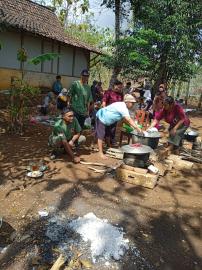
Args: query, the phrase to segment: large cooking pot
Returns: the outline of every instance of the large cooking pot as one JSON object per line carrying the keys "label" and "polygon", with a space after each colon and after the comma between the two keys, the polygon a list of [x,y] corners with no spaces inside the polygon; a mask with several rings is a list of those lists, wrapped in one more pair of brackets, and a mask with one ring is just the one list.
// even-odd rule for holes
{"label": "large cooking pot", "polygon": [[156,149],[158,146],[159,141],[160,137],[161,137],[159,132],[158,131],[152,132],[144,132],[143,134],[139,133],[135,130],[131,132],[132,136],[132,142],[135,143],[142,143],[140,144],[146,145],[152,148],[152,149]]}
{"label": "large cooking pot", "polygon": [[145,145],[139,144],[141,143],[137,143],[135,144],[122,146],[121,149],[124,153],[123,160],[126,165],[137,167],[144,168],[148,167],[148,163],[150,154],[154,150],[150,147]]}
{"label": "large cooking pot", "polygon": [[184,135],[184,139],[186,139],[186,140],[191,142],[195,142],[197,137],[198,137],[199,133],[197,131],[193,130],[189,130],[187,131],[186,131]]}

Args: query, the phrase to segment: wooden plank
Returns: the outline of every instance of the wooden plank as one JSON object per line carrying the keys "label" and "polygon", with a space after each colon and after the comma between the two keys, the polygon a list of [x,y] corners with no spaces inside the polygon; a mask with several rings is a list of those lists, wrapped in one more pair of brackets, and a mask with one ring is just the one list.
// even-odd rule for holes
{"label": "wooden plank", "polygon": [[189,170],[193,168],[194,164],[193,162],[182,160],[178,160],[178,161],[173,163],[173,167],[176,169],[183,170]]}
{"label": "wooden plank", "polygon": [[172,154],[168,156],[167,159],[170,160],[174,161],[174,162],[178,161],[177,162],[182,159],[181,158],[179,155],[177,155]]}
{"label": "wooden plank", "polygon": [[168,160],[172,160],[173,162],[173,168],[180,170],[189,170],[193,168],[194,163],[192,162],[187,161],[183,160],[182,161],[182,157],[177,155],[171,155],[166,159]]}
{"label": "wooden plank", "polygon": [[160,162],[154,162],[153,165],[159,170],[159,174],[160,176],[164,176],[168,168],[166,165]]}
{"label": "wooden plank", "polygon": [[127,182],[131,184],[141,186],[152,189],[154,188],[156,184],[158,179],[158,175],[153,175],[148,173],[146,174],[138,173],[134,171],[130,171],[122,168],[118,168],[116,171],[116,173],[117,179],[122,181]]}
{"label": "wooden plank", "polygon": [[146,174],[148,171],[147,169],[140,168],[131,166],[124,164],[122,164],[121,167],[122,168],[130,171],[134,171],[138,173]]}
{"label": "wooden plank", "polygon": [[174,162],[173,160],[169,160],[167,159],[164,161],[165,163],[168,167],[169,172],[171,170],[172,170]]}

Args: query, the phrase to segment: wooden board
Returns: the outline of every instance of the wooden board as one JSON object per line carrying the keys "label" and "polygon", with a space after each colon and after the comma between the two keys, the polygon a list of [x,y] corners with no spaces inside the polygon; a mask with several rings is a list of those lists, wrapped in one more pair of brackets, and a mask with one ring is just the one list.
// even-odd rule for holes
{"label": "wooden board", "polygon": [[133,171],[127,170],[128,169],[118,168],[116,171],[116,173],[117,179],[122,181],[127,182],[131,184],[142,186],[148,188],[153,189],[157,183],[157,181],[159,176],[148,173],[144,174]]}

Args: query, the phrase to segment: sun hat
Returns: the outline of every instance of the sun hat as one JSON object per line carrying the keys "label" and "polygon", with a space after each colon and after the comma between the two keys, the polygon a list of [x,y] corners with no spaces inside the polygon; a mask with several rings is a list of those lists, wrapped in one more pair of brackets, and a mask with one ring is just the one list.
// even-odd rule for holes
{"label": "sun hat", "polygon": [[129,102],[136,103],[136,99],[131,95],[130,94],[126,94],[124,97],[124,102]]}

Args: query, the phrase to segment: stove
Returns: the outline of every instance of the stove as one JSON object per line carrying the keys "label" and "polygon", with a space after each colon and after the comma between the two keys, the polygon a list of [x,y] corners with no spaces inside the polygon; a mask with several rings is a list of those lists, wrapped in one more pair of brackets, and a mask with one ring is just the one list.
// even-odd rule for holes
{"label": "stove", "polygon": [[143,168],[147,168],[150,164],[149,163],[149,159],[150,153],[154,152],[152,151],[154,150],[150,147],[146,145],[143,145],[139,143],[135,143],[137,144],[134,144],[122,146],[121,150],[122,150],[124,154],[123,158],[123,162],[127,165],[135,167]]}

